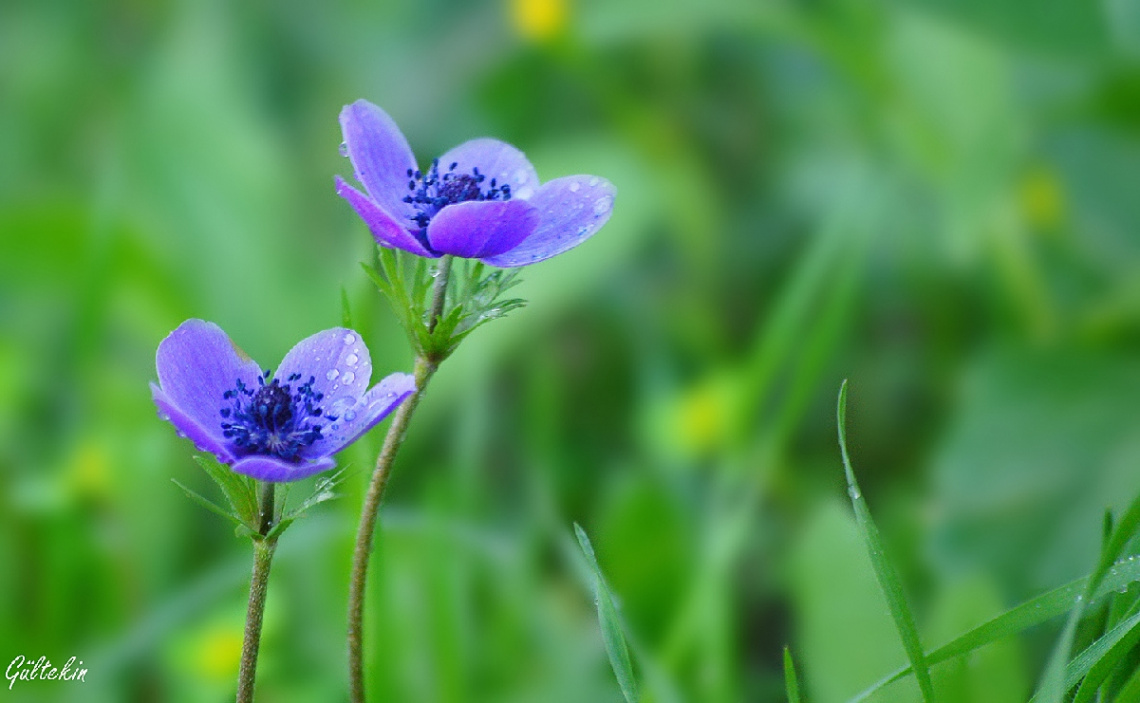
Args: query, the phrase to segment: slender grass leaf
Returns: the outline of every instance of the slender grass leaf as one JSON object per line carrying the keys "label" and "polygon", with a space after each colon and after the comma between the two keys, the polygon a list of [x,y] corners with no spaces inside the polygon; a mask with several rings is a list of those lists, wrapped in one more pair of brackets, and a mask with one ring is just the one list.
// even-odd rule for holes
{"label": "slender grass leaf", "polygon": [[915,673],[923,699],[927,703],[932,703],[934,696],[933,688],[924,653],[913,616],[908,605],[896,572],[887,557],[879,534],[857,483],[848,453],[845,430],[847,385],[846,379],[841,386],[837,406],[838,437],[850,495],[859,528],[869,552],[874,572],[886,599],[908,658]]}
{"label": "slender grass leaf", "polygon": [[1058,642],[1050,658],[1037,693],[1033,699],[1045,703],[1060,703],[1064,695],[1076,682],[1069,683],[1069,670],[1076,661],[1068,662],[1077,628],[1089,601],[1110,571],[1114,562],[1124,550],[1140,526],[1140,495],[1136,495],[1103,547],[1096,567],[1086,584],[1085,591],[1079,596]]}
{"label": "slender grass leaf", "polygon": [[[1017,634],[1029,628],[1069,612],[1080,595],[1085,592],[1089,578],[1082,577],[1029,600],[1003,613],[930,652],[926,656],[927,665],[931,666],[970,652],[1005,637]],[[1095,596],[1095,601],[1140,580],[1140,560],[1133,557],[1117,563],[1109,570]],[[866,700],[888,685],[913,673],[909,665],[893,672],[852,699],[850,703],[857,703]]]}
{"label": "slender grass leaf", "polygon": [[[1081,679],[1076,695],[1073,699],[1073,703],[1090,703],[1096,695],[1098,689],[1110,676],[1123,657],[1127,655],[1140,638],[1140,628],[1133,626],[1121,635],[1099,659],[1095,661]],[[1125,620],[1110,629],[1101,639],[1106,639],[1129,621]],[[1083,654],[1073,661],[1074,664],[1095,647],[1097,643],[1093,643]],[[1135,618],[1135,609],[1128,614]]]}
{"label": "slender grass leaf", "polygon": [[798,681],[792,657],[789,648],[785,646],[784,653],[784,672],[786,693],[788,703],[801,703]]}
{"label": "slender grass leaf", "polygon": [[636,703],[639,699],[631,661],[622,626],[614,602],[594,553],[593,547],[583,529],[575,522],[574,527],[580,547],[588,562],[594,577],[595,597],[604,643],[611,665],[627,703]]}
{"label": "slender grass leaf", "polygon": [[[1133,632],[1140,624],[1140,614],[1139,612],[1118,625],[1083,651],[1063,668],[1063,675],[1059,686],[1060,696],[1077,684],[1100,661],[1111,654],[1119,644],[1121,649],[1128,650],[1135,642],[1135,636],[1140,633]],[[1030,701],[1034,703],[1040,701],[1040,693]]]}

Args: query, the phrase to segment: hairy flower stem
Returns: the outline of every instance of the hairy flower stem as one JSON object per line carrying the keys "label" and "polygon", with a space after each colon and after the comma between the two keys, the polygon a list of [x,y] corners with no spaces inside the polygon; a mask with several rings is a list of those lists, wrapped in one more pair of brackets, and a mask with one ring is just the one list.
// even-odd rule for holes
{"label": "hairy flower stem", "polygon": [[[395,457],[404,440],[410,420],[438,366],[438,362],[418,354],[414,367],[416,390],[398,408],[382,445],[364,501],[354,552],[350,580],[348,614],[348,633],[350,700],[354,703],[363,703],[365,699],[363,675],[363,607],[368,565],[372,550],[375,526],[381,501],[391,472]],[[429,332],[433,331],[444,307],[452,257],[446,255],[441,261],[435,281],[427,325]]]}
{"label": "hairy flower stem", "polygon": [[254,685],[269,575],[277,539],[266,537],[273,525],[275,483],[260,483],[260,524],[259,535],[253,539],[254,557],[249,599],[238,680],[237,703],[252,703],[254,695]]}

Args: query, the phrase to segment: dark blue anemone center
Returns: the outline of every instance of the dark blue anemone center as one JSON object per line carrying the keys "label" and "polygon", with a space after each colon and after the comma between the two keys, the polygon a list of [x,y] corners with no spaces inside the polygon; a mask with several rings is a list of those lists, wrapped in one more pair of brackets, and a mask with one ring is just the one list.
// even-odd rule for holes
{"label": "dark blue anemone center", "polygon": [[324,414],[320,403],[324,395],[313,390],[315,376],[293,389],[292,384],[300,379],[300,374],[292,374],[284,386],[275,378],[266,383],[270,375],[269,370],[258,376],[258,388],[251,388],[238,378],[234,388],[225,392],[222,399],[233,404],[221,410],[223,435],[232,442],[239,456],[258,455],[271,455],[289,461],[299,461],[302,450],[322,438],[322,425],[317,423],[319,418],[334,422],[336,417]]}
{"label": "dark blue anemone center", "polygon": [[437,158],[426,173],[411,169],[407,171],[409,195],[404,196],[403,201],[413,205],[416,213],[411,219],[422,229],[427,227],[431,219],[445,206],[466,201],[506,201],[511,199],[511,189],[509,184],[499,184],[495,178],[487,179],[476,166],[470,173],[457,171],[458,163],[451,163],[447,170],[441,174]]}

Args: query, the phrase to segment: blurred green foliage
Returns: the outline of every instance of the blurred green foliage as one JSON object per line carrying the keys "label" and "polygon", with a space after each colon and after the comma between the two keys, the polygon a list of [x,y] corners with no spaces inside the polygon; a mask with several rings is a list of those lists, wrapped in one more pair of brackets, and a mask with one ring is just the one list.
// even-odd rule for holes
{"label": "blurred green foliage", "polygon": [[[358,264],[373,257],[371,238],[331,185],[350,168],[338,154],[340,106],[363,96],[390,111],[422,157],[476,136],[493,135],[523,147],[543,178],[596,172],[619,188],[613,220],[582,248],[524,271],[526,307],[477,331],[443,367],[414,422],[383,511],[367,614],[372,698],[396,701],[620,701],[570,524],[584,525],[623,614],[646,701],[782,701],[783,646],[790,643],[806,702],[843,701],[906,661],[845,499],[832,404],[841,379],[850,378],[849,442],[861,483],[930,648],[1032,594],[1089,572],[1097,558],[1103,508],[1121,508],[1140,488],[1140,197],[1140,4],[1134,1],[764,0],[515,0],[487,3],[266,3],[16,0],[0,5],[0,579],[0,664],[20,655],[84,659],[87,683],[16,682],[11,700],[214,701],[233,695],[250,553],[225,522],[187,500],[170,479],[211,495],[186,442],[156,418],[147,387],[158,341],[188,316],[217,321],[256,359],[270,366],[298,339],[341,322],[342,288],[380,374],[410,367],[408,343]],[[265,701],[339,700],[345,696],[345,597],[354,524],[381,430],[340,456],[349,473],[343,496],[294,526],[281,544],[270,589],[258,683]],[[1025,700],[1060,625],[1055,622],[931,670],[946,702]],[[879,700],[916,701],[913,680],[889,688]]]}

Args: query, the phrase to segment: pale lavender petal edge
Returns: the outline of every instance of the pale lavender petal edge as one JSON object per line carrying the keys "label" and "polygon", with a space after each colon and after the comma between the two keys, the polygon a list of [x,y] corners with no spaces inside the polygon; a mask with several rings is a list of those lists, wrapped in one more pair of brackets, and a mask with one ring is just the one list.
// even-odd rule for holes
{"label": "pale lavender petal edge", "polygon": [[261,455],[251,455],[238,460],[231,467],[234,472],[269,482],[289,482],[303,479],[315,474],[334,468],[336,464],[334,460],[328,457],[324,457],[314,461],[296,464],[287,462],[276,457]]}

